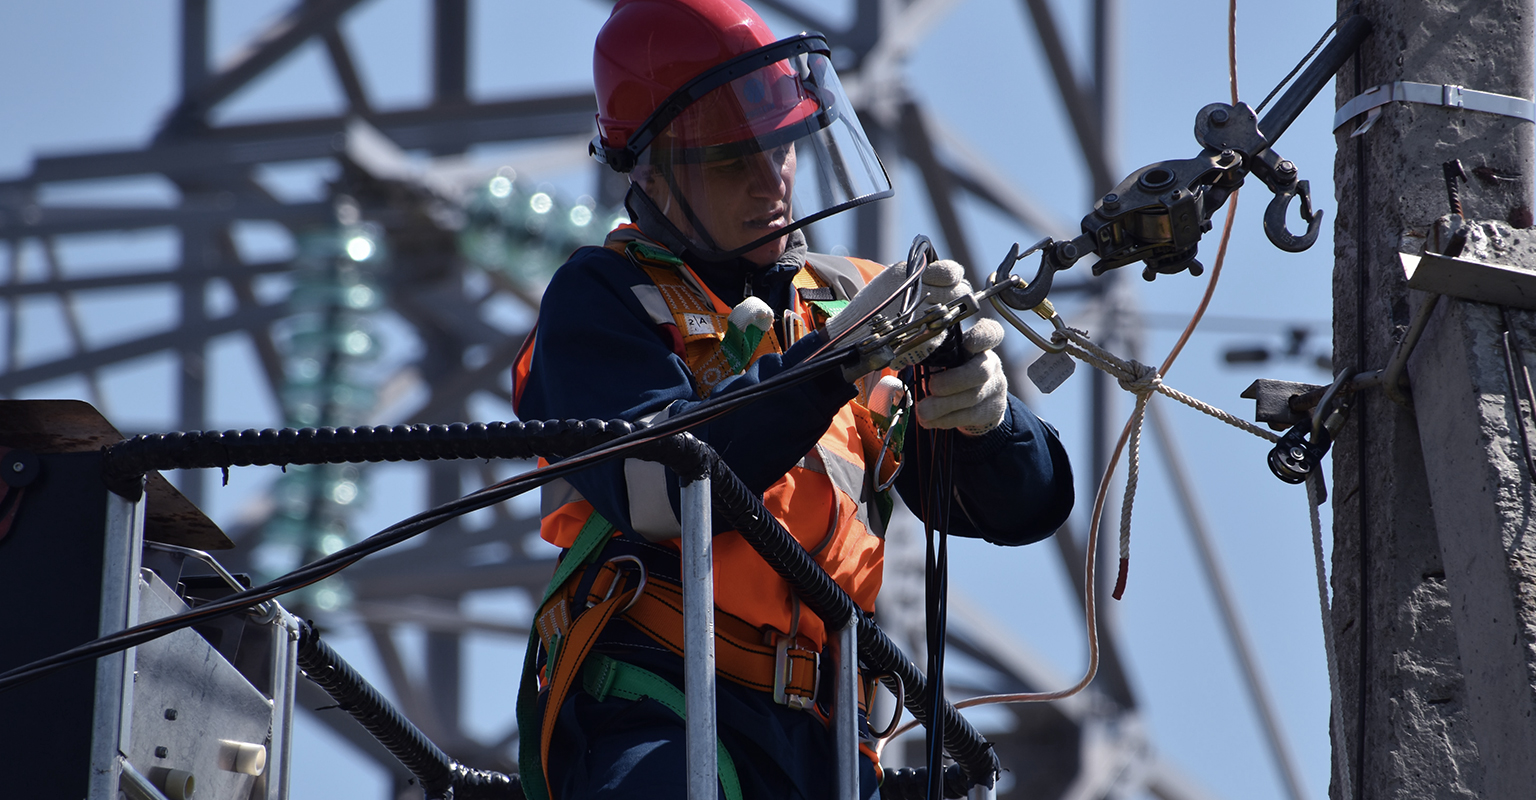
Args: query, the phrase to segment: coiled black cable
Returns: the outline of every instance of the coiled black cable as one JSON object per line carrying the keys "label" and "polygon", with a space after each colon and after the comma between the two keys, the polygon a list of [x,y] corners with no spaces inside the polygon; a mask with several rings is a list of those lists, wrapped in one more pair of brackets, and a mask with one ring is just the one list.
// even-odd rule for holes
{"label": "coiled black cable", "polygon": [[307,677],[318,685],[367,730],[418,779],[428,800],[452,798],[456,800],[525,800],[519,778],[494,771],[469,768],[451,759],[404,716],[322,639],[309,621],[300,621],[297,661]]}
{"label": "coiled black cable", "polygon": [[[686,434],[657,438],[663,431],[639,429],[624,421],[568,421],[198,433],[140,436],[104,450],[104,471],[110,486],[139,488],[143,470],[343,461],[425,460],[452,458],[556,458],[575,452],[581,455],[545,469],[520,476],[413,517],[279,579],[185,614],[137,626],[0,676],[0,690],[68,664],[131,646],[211,617],[240,610],[328,577],[365,556],[429,529],[454,516],[490,505],[620,452],[661,462],[688,480],[710,473],[717,508],[834,631],[856,615],[857,605],[788,533],[708,446]],[[858,613],[861,658],[871,669],[895,675],[884,679],[893,687],[898,679],[906,686],[906,706],[923,725],[931,724],[933,698],[923,674],[871,620]],[[991,784],[1000,768],[992,748],[948,702],[939,705],[945,750],[959,763],[970,785]]]}
{"label": "coiled black cable", "polygon": [[[699,442],[701,456],[710,457],[711,488],[715,508],[789,585],[807,606],[821,618],[829,630],[839,630],[860,610],[852,599],[764,507],[761,502],[708,447]],[[881,679],[895,692],[897,679],[904,687],[905,707],[925,726],[932,726],[934,701],[938,700],[943,747],[964,771],[965,786],[991,785],[1002,768],[991,746],[951,704],[934,696],[924,675],[867,615],[857,613],[859,654],[865,666],[878,673],[891,673]]]}
{"label": "coiled black cable", "polygon": [[386,700],[323,640],[308,621],[300,621],[297,661],[307,677],[323,689],[349,714],[367,730],[418,779],[429,797],[439,794],[452,785],[453,764],[450,758]]}

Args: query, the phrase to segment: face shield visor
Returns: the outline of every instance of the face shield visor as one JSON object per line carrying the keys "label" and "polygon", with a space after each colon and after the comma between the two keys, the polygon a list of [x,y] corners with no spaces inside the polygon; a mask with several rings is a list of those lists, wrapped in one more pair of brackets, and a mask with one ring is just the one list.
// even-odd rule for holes
{"label": "face shield visor", "polygon": [[810,223],[846,209],[893,194],[887,174],[864,133],[831,64],[826,43],[817,35],[802,35],[777,42],[723,63],[681,87],[639,128],[624,148],[596,148],[608,163],[629,171],[632,184],[660,217],[699,254],[714,261],[744,256],[765,264],[783,251],[782,237]]}

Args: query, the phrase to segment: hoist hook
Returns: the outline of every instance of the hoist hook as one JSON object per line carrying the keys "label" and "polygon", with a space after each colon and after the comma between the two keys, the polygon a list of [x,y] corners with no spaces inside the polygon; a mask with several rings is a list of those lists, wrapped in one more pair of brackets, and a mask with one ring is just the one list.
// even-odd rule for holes
{"label": "hoist hook", "polygon": [[[1269,204],[1264,215],[1263,225],[1266,235],[1275,246],[1287,252],[1303,252],[1314,244],[1320,232],[1323,210],[1314,211],[1312,207],[1309,182],[1302,180],[1276,190],[1275,196]],[[1307,222],[1306,232],[1298,236],[1287,229],[1287,215],[1291,200],[1299,195],[1301,202],[1301,215]],[[1281,163],[1282,168],[1291,162],[1285,161]],[[1291,167],[1293,176],[1295,167]]]}
{"label": "hoist hook", "polygon": [[1021,253],[1018,244],[1014,244],[995,272],[999,283],[1012,283],[1011,271],[1016,262],[1037,251],[1042,253],[1041,264],[1033,281],[1023,282],[1021,287],[1007,289],[1000,293],[1003,302],[1016,310],[1031,310],[1042,304],[1049,294],[1055,272],[1069,268],[1079,260],[1090,247],[1091,241],[1081,236],[1075,240],[1056,242],[1048,236]]}

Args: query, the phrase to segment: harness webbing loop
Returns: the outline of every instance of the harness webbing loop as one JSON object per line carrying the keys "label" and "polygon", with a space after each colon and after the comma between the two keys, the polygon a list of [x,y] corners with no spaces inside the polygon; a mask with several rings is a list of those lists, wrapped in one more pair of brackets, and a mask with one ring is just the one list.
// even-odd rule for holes
{"label": "harness webbing loop", "polygon": [[[541,607],[582,567],[599,554],[615,528],[600,515],[594,512],[579,532],[576,540],[559,563],[540,603]],[[539,704],[537,673],[537,654],[540,640],[536,629],[531,631],[525,656],[517,703],[517,718],[519,731],[532,731],[538,727],[535,722]],[[531,800],[549,800],[550,796],[547,780],[547,752],[549,735],[541,735],[540,747],[536,748],[526,741],[519,749],[519,766],[525,794]],[[545,702],[546,726],[552,735],[552,722],[565,695],[562,690],[556,703],[554,681],[551,673],[550,693]],[[627,598],[628,593],[610,599],[591,611],[601,611],[597,614],[584,616],[605,616],[590,636],[595,641],[595,634],[618,607],[618,600]],[[570,636],[575,637],[577,629],[573,627]]]}
{"label": "harness webbing loop", "polygon": [[[632,700],[650,698],[677,714],[680,719],[686,719],[686,700],[683,692],[664,678],[640,667],[600,654],[592,654],[582,670],[583,687],[589,695],[600,701],[612,696]],[[717,736],[718,775],[726,800],[742,800],[739,779],[729,752]]]}

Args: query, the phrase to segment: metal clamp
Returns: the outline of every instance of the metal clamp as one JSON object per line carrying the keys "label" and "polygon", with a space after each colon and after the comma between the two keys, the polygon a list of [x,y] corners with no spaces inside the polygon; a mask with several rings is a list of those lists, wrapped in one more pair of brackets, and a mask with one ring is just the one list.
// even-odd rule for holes
{"label": "metal clamp", "polygon": [[878,484],[875,488],[875,492],[884,492],[892,486],[905,464],[898,459],[896,466],[889,479],[880,483],[879,478],[887,452],[891,452],[891,441],[898,429],[906,424],[904,418],[912,406],[911,392],[903,391],[902,405],[893,411],[890,422],[885,433],[882,437],[880,452],[875,465],[873,473],[874,479]]}
{"label": "metal clamp", "polygon": [[1319,464],[1330,448],[1334,437],[1343,425],[1351,406],[1352,381],[1356,373],[1352,368],[1341,371],[1319,401],[1309,419],[1294,426],[1277,442],[1268,455],[1268,464],[1274,475],[1283,481],[1294,484],[1303,483]]}

